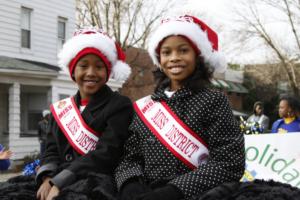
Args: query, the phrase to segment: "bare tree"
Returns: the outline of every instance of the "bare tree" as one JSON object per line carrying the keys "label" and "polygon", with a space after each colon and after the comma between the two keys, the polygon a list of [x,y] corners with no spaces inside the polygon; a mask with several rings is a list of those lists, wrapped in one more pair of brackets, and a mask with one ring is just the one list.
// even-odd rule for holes
{"label": "bare tree", "polygon": [[[239,29],[235,29],[235,33],[238,33],[240,42],[242,41],[243,43],[251,41],[255,38],[256,42],[261,41],[264,47],[270,50],[272,62],[281,64],[286,75],[294,95],[299,96],[299,88],[295,71],[296,63],[299,63],[300,55],[300,37],[299,33],[300,17],[300,5],[299,0],[246,0],[233,12],[239,17],[236,21],[240,25]],[[279,22],[283,24],[281,31],[289,30],[291,37],[284,36],[278,37],[269,27],[275,22]],[[272,9],[276,11],[277,14],[281,16],[280,18],[276,15],[267,9]]]}
{"label": "bare tree", "polygon": [[77,18],[77,26],[80,28],[89,25],[102,28],[120,44],[124,50],[125,49],[130,46],[134,46],[144,48],[147,39],[156,21],[173,5],[172,1],[150,0],[152,1],[142,0],[76,0]]}

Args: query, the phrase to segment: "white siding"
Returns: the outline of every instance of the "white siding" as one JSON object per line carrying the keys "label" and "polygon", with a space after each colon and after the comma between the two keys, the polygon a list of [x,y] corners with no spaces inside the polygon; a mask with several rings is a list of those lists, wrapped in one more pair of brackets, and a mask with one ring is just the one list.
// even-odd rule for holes
{"label": "white siding", "polygon": [[38,154],[40,150],[40,146],[37,138],[36,137],[30,138],[23,138],[17,137],[13,139],[13,141],[10,140],[10,148],[14,153],[13,158],[11,159],[16,160],[22,159],[26,156],[34,154]]}
{"label": "white siding", "polygon": [[[66,38],[70,37],[74,31],[75,27],[75,0],[50,0],[46,1],[36,0],[0,0],[0,55],[36,61],[42,62],[54,65],[57,65],[57,25],[58,17],[63,17],[67,19],[66,28]],[[22,6],[32,9],[31,24],[31,50],[20,48],[20,15]]]}
{"label": "white siding", "polygon": [[[30,137],[28,138],[24,137],[20,137],[21,127],[21,123],[24,123],[24,121],[20,121],[21,115],[21,102],[20,101],[21,93],[30,91],[30,86],[37,87],[37,86],[45,88],[50,86],[51,84],[50,78],[37,78],[33,79],[29,77],[22,77],[14,76],[9,74],[3,75],[3,77],[0,73],[0,79],[2,83],[9,86],[9,103],[10,101],[9,108],[9,125],[8,129],[9,133],[8,138],[9,136],[9,141],[3,141],[5,144],[9,143],[8,147],[14,152],[12,159],[15,160],[21,159],[25,156],[40,152],[39,151],[39,143],[37,137]],[[36,106],[40,106],[40,104],[46,104],[45,99],[40,102],[32,102]],[[34,89],[35,92],[40,92],[40,90]],[[25,85],[26,89],[22,89]],[[0,137],[1,138],[8,139],[5,137]],[[22,102],[26,104],[26,101]],[[46,103],[49,105],[49,102]]]}

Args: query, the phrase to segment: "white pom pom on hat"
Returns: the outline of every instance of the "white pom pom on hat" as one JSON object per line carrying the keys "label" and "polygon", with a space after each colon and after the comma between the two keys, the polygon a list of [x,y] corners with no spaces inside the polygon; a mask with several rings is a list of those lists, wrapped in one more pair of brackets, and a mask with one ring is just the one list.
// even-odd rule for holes
{"label": "white pom pom on hat", "polygon": [[223,73],[226,69],[227,65],[224,55],[218,50],[218,34],[202,21],[197,18],[193,16],[187,15],[180,15],[182,16],[172,17],[166,18],[162,20],[160,25],[151,38],[150,38],[148,51],[152,60],[156,66],[160,67],[159,54],[160,46],[163,40],[169,36],[176,35],[183,36],[193,43],[193,47],[197,47],[197,52],[199,52],[201,56],[203,56],[205,62],[209,63],[210,66],[214,68],[215,72]]}
{"label": "white pom pom on hat", "polygon": [[111,38],[105,32],[100,29],[92,28],[85,28],[79,30],[75,32],[73,37],[68,40],[63,46],[62,50],[58,54],[58,66],[68,69],[70,73],[71,78],[74,80],[72,75],[74,71],[76,64],[81,57],[90,53],[98,55],[103,61],[106,65],[107,69],[108,77],[112,78],[118,81],[126,81],[132,71],[128,64],[125,63],[125,55],[120,46]]}

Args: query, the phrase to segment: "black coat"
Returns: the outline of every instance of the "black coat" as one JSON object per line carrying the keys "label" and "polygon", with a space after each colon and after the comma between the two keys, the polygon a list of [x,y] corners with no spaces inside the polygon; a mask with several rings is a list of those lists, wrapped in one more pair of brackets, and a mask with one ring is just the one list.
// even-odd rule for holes
{"label": "black coat", "polygon": [[225,182],[238,181],[243,175],[245,164],[244,138],[237,121],[235,120],[227,99],[222,93],[208,89],[201,89],[200,91],[194,92],[187,88],[179,89],[170,99],[165,95],[163,90],[157,91],[151,98],[156,101],[164,100],[167,104],[176,115],[208,144],[209,156],[207,162],[200,165],[197,169],[193,171],[171,153],[155,136],[137,115],[135,114],[132,122],[129,128],[131,135],[125,145],[125,157],[117,168],[115,175],[119,190],[133,178],[140,177],[146,183],[154,187],[161,187],[166,184],[170,184],[176,187],[183,195],[185,199],[190,199],[197,196],[214,187]]}
{"label": "black coat", "polygon": [[[123,144],[128,136],[128,129],[133,113],[132,103],[129,98],[122,96],[116,92],[114,92],[106,85],[93,96],[88,104],[81,114],[83,119],[91,128],[97,132],[101,132],[102,134],[99,138],[96,149],[82,156],[74,150],[61,130],[53,117],[50,118],[50,123],[47,135],[46,150],[42,158],[42,165],[38,171],[36,179],[38,183],[41,183],[42,178],[46,176],[52,177],[52,182],[61,189],[73,183],[78,180],[86,177],[88,173],[92,172],[97,173],[112,174],[123,151]],[[79,107],[80,97],[79,91],[75,96],[75,102]]]}

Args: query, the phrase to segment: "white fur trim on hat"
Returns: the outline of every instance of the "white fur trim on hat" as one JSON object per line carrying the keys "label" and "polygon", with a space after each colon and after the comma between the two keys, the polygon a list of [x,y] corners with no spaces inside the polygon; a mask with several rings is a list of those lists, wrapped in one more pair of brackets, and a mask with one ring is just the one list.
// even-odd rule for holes
{"label": "white fur trim on hat", "polygon": [[156,49],[161,41],[165,38],[172,35],[182,35],[188,38],[197,46],[200,51],[201,55],[204,57],[204,61],[210,64],[210,66],[214,68],[216,72],[223,72],[226,70],[227,64],[223,55],[219,51],[214,51],[210,42],[207,36],[207,33],[202,30],[198,25],[192,22],[179,21],[173,20],[174,21],[163,22],[158,28],[150,39],[148,51],[153,61],[156,66],[160,67],[160,65],[156,51]]}
{"label": "white fur trim on hat", "polygon": [[69,69],[69,65],[73,58],[75,58],[78,53],[82,50],[86,48],[94,48],[99,50],[108,60],[111,64],[111,71],[114,73],[111,73],[110,77],[118,81],[124,81],[130,76],[131,68],[127,64],[123,62],[123,67],[118,67],[119,63],[118,56],[116,48],[115,43],[111,38],[104,34],[97,32],[96,33],[86,34],[79,34],[74,36],[70,39],[64,44],[62,49],[58,55],[58,65],[63,68]]}

